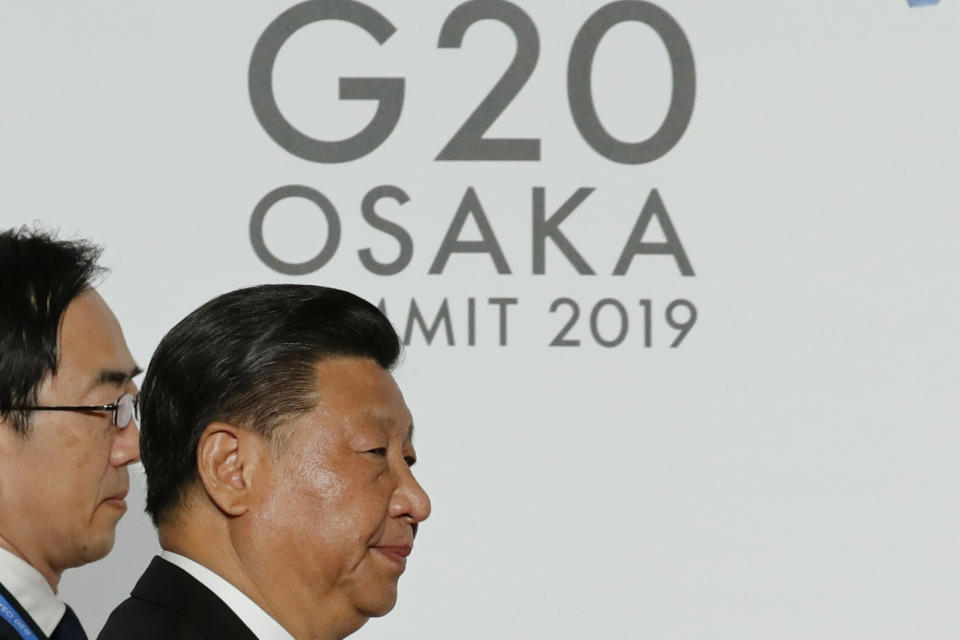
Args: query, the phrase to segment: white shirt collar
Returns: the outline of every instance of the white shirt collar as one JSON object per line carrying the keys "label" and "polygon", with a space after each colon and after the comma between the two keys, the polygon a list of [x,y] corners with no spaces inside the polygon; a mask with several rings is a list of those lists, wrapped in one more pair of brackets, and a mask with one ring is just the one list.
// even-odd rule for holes
{"label": "white shirt collar", "polygon": [[0,581],[26,612],[37,624],[46,636],[51,636],[66,610],[66,605],[58,598],[48,582],[38,570],[21,558],[6,549],[0,548]]}
{"label": "white shirt collar", "polygon": [[295,640],[293,636],[259,606],[233,585],[209,569],[186,557],[163,549],[160,557],[181,568],[209,589],[229,607],[253,633],[260,640]]}

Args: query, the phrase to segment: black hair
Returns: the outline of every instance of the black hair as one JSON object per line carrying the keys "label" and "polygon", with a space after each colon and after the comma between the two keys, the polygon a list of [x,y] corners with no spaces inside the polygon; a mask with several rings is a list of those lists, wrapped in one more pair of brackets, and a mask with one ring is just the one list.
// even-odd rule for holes
{"label": "black hair", "polygon": [[176,512],[188,496],[188,490],[197,480],[196,452],[201,434],[210,423],[221,421],[248,428],[270,441],[284,419],[311,410],[318,401],[314,364],[333,357],[360,357],[372,359],[389,371],[398,359],[401,348],[397,334],[385,316],[372,304],[350,293],[338,289],[305,285],[265,285],[237,290],[214,298],[187,316],[162,339],[149,364],[141,391],[141,457],[147,477],[146,510],[157,525]]}
{"label": "black hair", "polygon": [[44,230],[21,227],[0,232],[0,417],[6,421],[22,436],[28,435],[30,411],[11,409],[12,407],[36,405],[39,386],[46,377],[56,373],[59,360],[58,337],[63,313],[71,301],[83,291],[93,286],[93,281],[104,270],[97,265],[102,249],[84,240],[62,241]]}

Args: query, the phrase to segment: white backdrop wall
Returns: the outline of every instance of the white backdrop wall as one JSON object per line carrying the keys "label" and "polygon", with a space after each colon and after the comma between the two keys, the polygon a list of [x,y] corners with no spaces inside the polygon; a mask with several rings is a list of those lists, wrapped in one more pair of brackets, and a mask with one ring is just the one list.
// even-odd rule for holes
{"label": "white backdrop wall", "polygon": [[[670,144],[641,146],[645,162],[631,163],[599,153],[577,129],[568,99],[568,64],[578,32],[606,1],[516,0],[521,45],[507,24],[487,19],[468,26],[461,47],[437,47],[444,24],[459,2],[365,2],[396,29],[382,44],[344,19],[316,21],[297,28],[280,46],[271,77],[249,73],[254,46],[292,1],[136,3],[109,1],[94,3],[5,2],[0,8],[1,227],[34,221],[104,243],[111,273],[101,287],[143,365],[166,330],[200,303],[229,289],[262,282],[318,283],[350,289],[384,306],[403,335],[413,299],[429,326],[446,300],[452,341],[442,321],[430,345],[415,324],[397,377],[418,422],[419,473],[435,507],[422,529],[394,612],[357,632],[360,638],[954,639],[960,632],[960,531],[957,411],[960,305],[954,280],[960,263],[958,81],[960,6],[950,0],[921,9],[896,0],[623,3],[605,11],[670,15],[684,38],[633,20],[616,25],[602,38],[591,67],[595,111],[611,139],[639,143],[659,130],[678,86]],[[338,248],[325,265],[296,276],[270,268],[254,250],[249,223],[263,197],[290,184],[327,197],[342,228]],[[338,99],[339,78],[404,78],[400,119],[382,142],[349,162],[306,160],[270,137],[251,106],[270,86],[283,117],[306,139],[338,141],[365,129],[378,103]],[[141,508],[145,482],[139,467],[113,555],[65,575],[61,590],[94,633],[158,549],[153,530]],[[539,140],[539,159],[437,160],[437,156],[517,56],[534,70],[485,136]],[[331,227],[311,200],[287,197],[268,209],[261,231],[266,251],[289,264],[309,261],[329,242]],[[536,199],[541,192],[548,217],[583,188],[592,190],[558,228],[595,274],[583,275],[552,237],[546,240],[543,274],[536,267]],[[639,242],[681,245],[693,275],[684,275],[675,255],[628,255],[624,274],[613,272],[653,191],[662,203]],[[409,260],[393,234],[366,222],[360,208],[366,195],[386,185],[405,195],[376,202],[375,212],[409,234]],[[459,210],[463,229],[456,250],[430,273]],[[579,346],[550,346],[577,305],[579,317],[565,337]],[[396,273],[372,274],[358,255],[364,249]],[[462,10],[511,12],[502,3],[485,2]],[[678,346],[666,310],[676,325],[694,323]],[[574,56],[580,88],[586,58]],[[693,63],[682,61],[682,39],[689,43]],[[507,156],[533,156],[529,142]],[[680,56],[673,73],[668,46]]]}

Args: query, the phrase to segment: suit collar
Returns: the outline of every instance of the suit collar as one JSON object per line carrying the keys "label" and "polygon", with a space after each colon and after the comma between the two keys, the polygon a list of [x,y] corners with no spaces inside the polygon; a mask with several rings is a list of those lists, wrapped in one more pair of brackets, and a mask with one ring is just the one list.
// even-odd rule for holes
{"label": "suit collar", "polygon": [[272,617],[259,605],[234,585],[212,570],[187,557],[164,549],[159,558],[169,562],[184,570],[210,590],[231,609],[252,632],[261,640],[296,640],[277,620]]}
{"label": "suit collar", "polygon": [[173,611],[189,621],[210,640],[257,640],[257,638],[232,610],[210,590],[182,569],[156,556],[131,592],[134,597]]}

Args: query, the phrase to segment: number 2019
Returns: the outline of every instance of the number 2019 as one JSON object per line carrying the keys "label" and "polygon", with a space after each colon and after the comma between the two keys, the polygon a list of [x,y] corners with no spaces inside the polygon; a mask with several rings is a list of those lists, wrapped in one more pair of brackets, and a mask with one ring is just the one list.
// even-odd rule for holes
{"label": "number 2019", "polygon": [[[590,334],[597,344],[604,347],[617,347],[627,338],[630,326],[629,314],[626,308],[619,300],[612,298],[603,298],[593,306],[589,319]],[[665,322],[678,333],[669,346],[674,349],[682,343],[697,321],[697,309],[693,303],[684,299],[677,299],[667,305],[665,311]],[[549,344],[554,347],[577,347],[581,345],[581,340],[570,335],[575,328],[580,317],[580,305],[572,298],[559,298],[553,301],[549,309],[551,313],[558,313],[562,307],[569,309],[570,314],[566,322]],[[643,311],[643,346],[648,348],[653,346],[653,330],[654,324],[653,301],[649,299],[642,299],[638,302]],[[614,335],[605,335],[600,326],[600,316],[608,307],[611,311],[614,319],[607,326],[616,328]],[[677,313],[678,309],[683,309],[681,313]]]}

